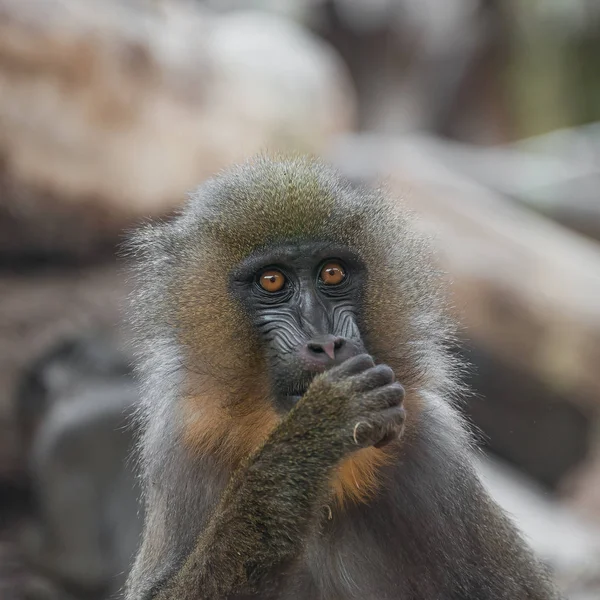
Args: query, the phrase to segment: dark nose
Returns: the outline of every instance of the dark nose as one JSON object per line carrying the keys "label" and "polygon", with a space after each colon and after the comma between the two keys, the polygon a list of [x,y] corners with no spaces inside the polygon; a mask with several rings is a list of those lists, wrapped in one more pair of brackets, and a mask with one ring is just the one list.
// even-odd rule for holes
{"label": "dark nose", "polygon": [[319,368],[325,367],[339,363],[349,357],[347,352],[348,346],[347,342],[344,338],[331,335],[326,335],[313,338],[306,343],[302,349],[306,361],[312,366]]}

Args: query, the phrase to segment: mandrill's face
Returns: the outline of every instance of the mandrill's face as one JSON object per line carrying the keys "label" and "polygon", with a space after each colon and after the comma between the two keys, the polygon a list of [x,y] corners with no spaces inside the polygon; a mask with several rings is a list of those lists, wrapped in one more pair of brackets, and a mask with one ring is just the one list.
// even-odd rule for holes
{"label": "mandrill's face", "polygon": [[232,292],[241,303],[257,332],[270,368],[272,385],[276,399],[282,409],[290,409],[305,392],[315,375],[365,351],[360,331],[362,289],[365,281],[365,266],[354,251],[346,247],[328,242],[303,241],[278,244],[263,252],[259,251],[253,253],[241,262],[232,274],[230,284]]}

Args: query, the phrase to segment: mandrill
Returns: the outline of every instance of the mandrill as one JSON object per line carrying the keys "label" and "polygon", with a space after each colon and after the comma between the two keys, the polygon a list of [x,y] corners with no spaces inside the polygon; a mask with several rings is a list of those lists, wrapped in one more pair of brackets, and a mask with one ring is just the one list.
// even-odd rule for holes
{"label": "mandrill", "polygon": [[452,401],[460,391],[458,366],[452,357],[453,323],[445,312],[443,287],[424,240],[414,231],[401,205],[381,192],[357,187],[317,160],[260,157],[202,184],[174,221],[146,226],[134,235],[129,247],[136,264],[131,316],[139,336],[139,370],[143,383],[140,454],[146,512],[143,540],[126,589],[127,600],[208,600],[245,598],[323,600],[515,600],[559,598],[552,583],[515,528],[483,488],[471,464],[471,439]]}

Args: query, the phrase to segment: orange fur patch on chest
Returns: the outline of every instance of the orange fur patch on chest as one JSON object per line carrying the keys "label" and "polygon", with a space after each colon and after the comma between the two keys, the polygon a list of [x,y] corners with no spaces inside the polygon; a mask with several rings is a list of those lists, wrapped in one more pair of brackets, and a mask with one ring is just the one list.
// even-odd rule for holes
{"label": "orange fur patch on chest", "polygon": [[228,406],[224,400],[214,396],[208,398],[204,397],[190,396],[184,400],[184,443],[193,452],[199,454],[212,453],[233,468],[260,446],[279,422],[280,418],[274,409],[266,402],[248,402],[238,406]]}
{"label": "orange fur patch on chest", "polygon": [[337,502],[341,507],[349,501],[358,502],[364,502],[370,499],[376,492],[380,483],[380,469],[392,460],[392,453],[370,447],[358,451],[343,461],[333,476],[331,485]]}
{"label": "orange fur patch on chest", "polygon": [[[234,468],[243,460],[260,446],[280,421],[280,417],[268,401],[245,402],[238,406],[228,406],[224,400],[214,395],[210,397],[187,396],[184,400],[184,442],[191,452],[199,454],[210,453]],[[356,452],[343,461],[335,471],[330,484],[338,506],[343,506],[349,502],[365,502],[374,495],[380,482],[379,469],[393,458],[389,452],[372,448],[366,448]]]}

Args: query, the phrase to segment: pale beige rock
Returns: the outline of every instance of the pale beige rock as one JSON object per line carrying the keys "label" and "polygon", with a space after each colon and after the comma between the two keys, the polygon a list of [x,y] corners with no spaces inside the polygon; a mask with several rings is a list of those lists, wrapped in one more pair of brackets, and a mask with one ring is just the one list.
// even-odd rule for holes
{"label": "pale beige rock", "polygon": [[297,150],[321,153],[334,135],[353,126],[354,95],[341,62],[330,48],[297,25],[277,16],[250,12],[217,15],[200,9],[193,3],[170,2],[121,4],[113,1],[73,0],[46,0],[42,3],[0,0],[0,253],[83,252],[115,241],[119,232],[141,217],[161,215],[178,206],[188,190],[216,171],[261,150]]}

